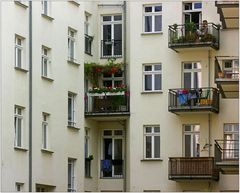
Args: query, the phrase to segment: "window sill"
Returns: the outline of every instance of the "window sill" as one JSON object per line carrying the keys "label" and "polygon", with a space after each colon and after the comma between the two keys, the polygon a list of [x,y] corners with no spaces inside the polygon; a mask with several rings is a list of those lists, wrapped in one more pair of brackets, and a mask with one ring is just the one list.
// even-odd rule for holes
{"label": "window sill", "polygon": [[67,62],[74,65],[79,66],[81,65],[77,62],[72,60],[70,60],[68,59]]}
{"label": "window sill", "polygon": [[20,151],[27,152],[29,150],[27,149],[22,147],[14,146],[14,149]]}
{"label": "window sill", "polygon": [[146,35],[156,35],[163,34],[162,30],[161,32],[143,32],[140,34],[145,36]]}
{"label": "window sill", "polygon": [[141,162],[144,161],[142,162],[149,161],[163,161],[163,159],[159,158],[155,159],[142,159]]}
{"label": "window sill", "polygon": [[51,21],[55,20],[54,19],[54,18],[50,16],[45,14],[41,14],[42,16],[43,17]]}
{"label": "window sill", "polygon": [[79,128],[74,126],[68,125],[67,127],[70,129],[77,130],[77,131],[81,129]]}
{"label": "window sill", "polygon": [[145,91],[141,92],[141,94],[162,94],[164,92],[162,91]]}
{"label": "window sill", "polygon": [[85,178],[90,179],[94,178],[91,176],[85,176]]}
{"label": "window sill", "polygon": [[104,59],[115,58],[122,58],[122,55],[120,56],[121,55],[117,56],[111,55],[113,56],[101,56],[100,59]]}
{"label": "window sill", "polygon": [[53,154],[54,152],[48,149],[41,148],[43,149],[40,150],[44,153]]}
{"label": "window sill", "polygon": [[19,1],[14,1],[16,5],[18,5],[26,9],[28,8],[28,5],[25,4]]}
{"label": "window sill", "polygon": [[72,0],[73,1],[68,1],[68,2],[73,4],[79,7],[80,5],[80,3],[76,1]]}
{"label": "window sill", "polygon": [[27,73],[28,71],[28,70],[18,67],[15,66],[15,69],[19,71],[21,71]]}
{"label": "window sill", "polygon": [[42,78],[42,79],[52,82],[55,80],[53,79],[45,76],[41,76]]}
{"label": "window sill", "polygon": [[85,54],[90,55],[88,56],[93,56],[91,53],[85,52]]}

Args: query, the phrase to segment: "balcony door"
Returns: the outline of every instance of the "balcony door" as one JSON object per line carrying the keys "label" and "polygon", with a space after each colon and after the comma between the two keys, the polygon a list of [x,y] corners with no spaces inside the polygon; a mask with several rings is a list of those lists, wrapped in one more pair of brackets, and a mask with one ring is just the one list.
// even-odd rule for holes
{"label": "balcony door", "polygon": [[238,123],[236,124],[224,124],[224,140],[223,149],[225,150],[223,155],[224,159],[238,159],[239,157],[239,125]]}
{"label": "balcony door", "polygon": [[200,2],[189,2],[187,3],[183,3],[183,21],[185,23],[183,24],[192,22],[197,23],[201,23],[202,19],[202,3]]}
{"label": "balcony door", "polygon": [[201,66],[202,65],[198,62],[184,62],[183,65],[183,87],[187,89],[194,88],[200,88],[202,85]]}
{"label": "balcony door", "polygon": [[123,176],[123,130],[104,130],[103,133],[102,153],[101,169],[102,177],[117,178],[122,178]]}
{"label": "balcony door", "polygon": [[102,39],[102,57],[118,57],[122,55],[122,16],[120,15],[112,15],[110,16],[103,16],[102,19]]}
{"label": "balcony door", "polygon": [[200,155],[200,125],[191,125],[187,124],[189,125],[183,125],[183,149],[184,157],[199,157]]}

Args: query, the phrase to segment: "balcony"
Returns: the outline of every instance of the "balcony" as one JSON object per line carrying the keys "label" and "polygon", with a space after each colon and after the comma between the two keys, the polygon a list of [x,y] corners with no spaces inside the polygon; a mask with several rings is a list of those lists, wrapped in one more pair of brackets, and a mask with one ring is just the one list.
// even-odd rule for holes
{"label": "balcony", "polygon": [[237,140],[215,140],[215,157],[216,165],[220,170],[223,174],[238,174],[239,172],[239,141]]}
{"label": "balcony", "polygon": [[101,57],[104,58],[118,58],[122,57],[122,40],[101,40]]}
{"label": "balcony", "polygon": [[118,92],[114,93],[106,92],[104,93],[88,93],[85,99],[85,117],[103,117],[104,119],[107,117],[113,117],[121,119],[128,119],[126,118],[130,115],[129,106],[129,93],[127,92]]}
{"label": "balcony", "polygon": [[232,57],[215,57],[215,82],[217,85],[223,98],[239,98],[239,62],[238,58],[236,59],[232,59]]}
{"label": "balcony", "polygon": [[211,48],[217,50],[219,49],[219,26],[218,26],[213,23],[208,23],[207,25],[207,29],[203,35],[200,35],[199,29],[203,29],[203,24],[202,24],[186,23],[188,24],[184,24],[178,25],[176,24],[169,26],[168,32],[169,30],[169,38],[168,47],[178,52],[182,50],[188,50],[185,48],[190,48],[191,50],[194,48]]}
{"label": "balcony", "polygon": [[214,163],[214,158],[212,157],[171,157],[173,158],[169,158],[169,180],[175,180],[173,181],[184,180],[195,180],[193,179],[200,180],[218,180],[219,178],[219,173],[217,169],[215,168]]}
{"label": "balcony", "polygon": [[169,104],[168,108],[169,112],[175,113],[177,114],[189,112],[196,112],[211,113],[209,112],[218,113],[219,111],[219,93],[218,89],[209,87],[204,87],[206,88],[190,89],[185,89],[181,88],[177,89],[169,89]]}
{"label": "balcony", "polygon": [[124,161],[119,159],[112,160],[108,159],[104,159],[106,160],[101,160],[101,178],[123,178],[123,165]]}

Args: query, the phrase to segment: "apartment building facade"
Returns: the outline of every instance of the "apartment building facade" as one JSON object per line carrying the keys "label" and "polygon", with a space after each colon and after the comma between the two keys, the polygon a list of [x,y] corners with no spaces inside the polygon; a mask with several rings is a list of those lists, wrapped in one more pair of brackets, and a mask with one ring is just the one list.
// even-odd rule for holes
{"label": "apartment building facade", "polygon": [[2,91],[1,100],[1,148],[2,154],[1,175],[1,191],[161,191],[239,191],[238,161],[239,119],[238,106],[239,56],[238,2],[206,1],[93,1],[86,2],[70,1],[61,2],[43,1],[30,1],[0,2],[1,78]]}

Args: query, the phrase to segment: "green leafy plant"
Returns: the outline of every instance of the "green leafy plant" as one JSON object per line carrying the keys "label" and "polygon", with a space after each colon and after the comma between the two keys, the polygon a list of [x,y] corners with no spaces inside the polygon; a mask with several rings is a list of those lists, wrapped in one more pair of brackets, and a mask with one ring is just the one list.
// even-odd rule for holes
{"label": "green leafy plant", "polygon": [[186,33],[190,33],[191,34],[196,32],[197,28],[195,23],[193,22],[188,22],[190,23],[186,23],[185,26]]}
{"label": "green leafy plant", "polygon": [[94,159],[93,155],[89,155],[86,159],[90,161]]}
{"label": "green leafy plant", "polygon": [[100,94],[109,92],[110,93],[125,92],[127,91],[127,87],[124,85],[122,85],[118,87],[94,87],[87,92],[92,93],[96,93]]}

